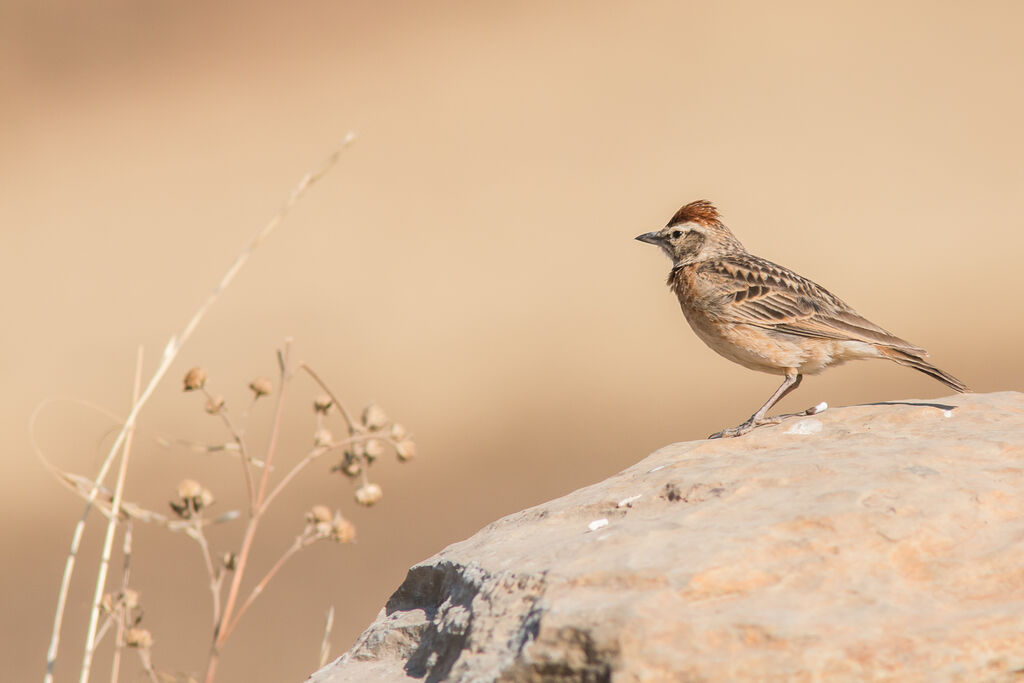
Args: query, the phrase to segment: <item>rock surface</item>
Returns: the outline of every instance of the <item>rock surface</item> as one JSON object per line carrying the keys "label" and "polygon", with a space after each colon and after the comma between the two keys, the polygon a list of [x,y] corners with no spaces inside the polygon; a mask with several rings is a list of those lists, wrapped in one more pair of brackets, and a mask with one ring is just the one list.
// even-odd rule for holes
{"label": "rock surface", "polygon": [[842,408],[755,431],[739,439],[674,443],[605,481],[500,520],[416,566],[350,651],[309,678],[315,683],[421,680],[432,681],[930,681],[1024,680],[1024,394],[1007,392]]}

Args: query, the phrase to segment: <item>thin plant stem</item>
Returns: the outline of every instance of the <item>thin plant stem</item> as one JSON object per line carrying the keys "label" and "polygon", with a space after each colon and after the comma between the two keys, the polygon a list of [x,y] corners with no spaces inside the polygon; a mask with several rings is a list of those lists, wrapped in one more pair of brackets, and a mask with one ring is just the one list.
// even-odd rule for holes
{"label": "thin plant stem", "polygon": [[122,576],[122,585],[121,589],[122,603],[118,619],[114,650],[111,666],[111,683],[117,683],[118,679],[123,646],[127,614],[126,605],[123,604],[123,598],[126,594],[130,576],[131,564],[133,523],[129,517],[124,524],[122,553],[124,566]]}
{"label": "thin plant stem", "polygon": [[368,473],[367,475],[368,466],[361,467],[359,472],[363,487],[369,486]]}
{"label": "thin plant stem", "polygon": [[357,433],[359,430],[356,423],[353,421],[341,402],[337,398],[333,392],[321,378],[317,375],[313,369],[304,362],[300,362],[299,367],[308,373],[311,377],[332,400],[333,405],[336,407],[346,423],[350,435]]}
{"label": "thin plant stem", "polygon": [[245,612],[263,591],[269,582],[290,558],[311,542],[300,536],[293,543],[279,558],[258,583],[254,587],[244,602],[238,609],[232,620],[227,625],[223,631],[225,640],[237,626]]}
{"label": "thin plant stem", "polygon": [[[47,653],[47,666],[44,678],[45,683],[53,683],[53,672],[59,647],[60,635],[72,576],[90,508],[87,504],[74,530],[58,593],[58,597],[51,637]],[[61,472],[46,459],[35,438],[35,423],[44,408],[59,399],[50,399],[39,404],[33,412],[29,422],[30,439],[35,453],[52,473],[61,481]],[[64,399],[92,408],[116,420],[120,419],[100,406],[75,399]]]}
{"label": "thin plant stem", "polygon": [[243,412],[241,416],[243,421],[247,419],[249,414],[258,401],[260,395],[255,393],[252,399],[251,399],[246,408]]}
{"label": "thin plant stem", "polygon": [[[113,496],[94,592],[87,635],[80,674],[80,683],[87,683],[96,646],[96,637],[102,599],[106,584],[114,538],[120,512],[134,432],[134,420],[125,436],[118,476]],[[138,349],[132,398],[133,411],[140,398],[144,354],[141,345]],[[98,491],[97,486],[92,491]]]}
{"label": "thin plant stem", "polygon": [[101,643],[107,632],[116,624],[116,618],[111,614],[106,616],[97,631],[96,641],[97,645]]}
{"label": "thin plant stem", "polygon": [[289,369],[288,365],[290,353],[291,339],[286,339],[283,350],[279,352],[280,376],[280,388],[277,395],[275,411],[270,435],[266,451],[265,464],[257,496],[256,507],[262,513],[263,502],[266,494],[272,462],[276,449],[281,430],[281,424],[283,416],[284,400],[287,382],[289,378]]}
{"label": "thin plant stem", "polygon": [[144,670],[152,683],[160,683],[159,679],[153,667],[151,653],[149,648],[138,648],[138,653]]}
{"label": "thin plant stem", "polygon": [[[255,491],[248,453],[241,433],[234,425],[227,414],[223,406],[217,413],[231,434],[239,450],[247,492],[248,508],[248,513],[251,518],[253,516],[255,504]],[[213,398],[204,387],[203,392],[206,396],[208,400],[213,401]]]}
{"label": "thin plant stem", "polygon": [[58,599],[53,628],[47,654],[47,666],[44,678],[44,683],[53,683],[53,671],[58,651],[60,635],[71,579],[85,526],[85,522],[88,515],[88,505],[73,532],[70,548],[58,593]]}
{"label": "thin plant stem", "polygon": [[213,565],[212,557],[209,546],[203,530],[202,524],[200,519],[196,519],[194,526],[187,529],[185,532],[199,544],[208,576],[213,606],[213,622],[215,626],[219,622],[221,605],[220,602],[220,593],[221,579]]}
{"label": "thin plant stem", "polygon": [[125,420],[90,490],[82,517],[74,531],[59,590],[53,628],[47,654],[47,664],[43,683],[53,683],[53,671],[58,653],[61,628],[76,557],[80,547],[86,519],[107,474],[128,433],[134,426],[137,417],[202,319],[244,265],[255,250],[282,221],[306,191],[336,164],[342,151],[355,140],[355,134],[350,132],[340,145],[316,171],[306,174],[292,191],[284,205],[256,235],[238,257],[221,279],[212,293],[200,306],[179,335],[172,337],[165,348],[161,362]]}
{"label": "thin plant stem", "polygon": [[241,546],[237,556],[236,565],[229,591],[227,605],[222,613],[221,618],[214,627],[213,640],[211,647],[205,679],[206,683],[212,683],[215,677],[217,665],[219,661],[220,650],[223,645],[222,635],[225,620],[231,613],[242,575],[246,566],[247,560],[255,534],[259,517],[259,509],[247,525]]}
{"label": "thin plant stem", "polygon": [[317,458],[332,449],[331,448],[319,447],[312,450],[283,477],[275,486],[267,496],[263,504],[263,510],[265,511],[274,499],[287,485],[303,469]]}
{"label": "thin plant stem", "polygon": [[280,433],[287,383],[289,376],[290,339],[286,339],[283,350],[278,352],[280,374],[274,418],[266,452],[264,469],[257,494],[253,516],[249,520],[237,558],[237,562],[220,619],[215,627],[205,679],[205,683],[210,683],[214,680],[221,650],[231,630],[226,627],[231,621],[254,538],[264,510],[264,501],[273,459]]}
{"label": "thin plant stem", "polygon": [[330,638],[333,627],[335,610],[333,604],[329,609],[326,616],[324,632],[321,644],[319,663],[319,668],[325,666],[329,658],[330,648]]}

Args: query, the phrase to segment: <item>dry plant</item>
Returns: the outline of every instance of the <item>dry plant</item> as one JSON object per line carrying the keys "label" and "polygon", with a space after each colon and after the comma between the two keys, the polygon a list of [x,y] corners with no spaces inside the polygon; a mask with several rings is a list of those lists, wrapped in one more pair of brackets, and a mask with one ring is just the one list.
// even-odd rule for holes
{"label": "dry plant", "polygon": [[[205,515],[214,501],[213,494],[197,481],[187,478],[178,484],[176,495],[169,503],[178,521],[173,529],[182,530],[198,544],[207,573],[212,603],[213,621],[211,651],[205,679],[208,683],[214,679],[219,658],[226,642],[246,612],[285,563],[301,550],[323,539],[345,544],[355,540],[355,527],[340,512],[323,505],[313,506],[306,514],[304,527],[273,565],[248,591],[243,600],[241,588],[260,523],[273,501],[310,463],[330,453],[339,453],[339,462],[333,469],[359,481],[354,500],[361,506],[372,506],[382,498],[382,488],[369,480],[368,469],[389,448],[401,462],[408,461],[415,453],[415,443],[402,425],[393,422],[374,402],[366,406],[359,420],[355,420],[324,381],[306,363],[298,363],[296,368],[306,373],[324,393],[311,402],[315,418],[310,450],[271,485],[287,387],[294,373],[288,344],[277,355],[279,372],[276,392],[273,383],[267,378],[255,378],[249,385],[253,404],[263,397],[276,393],[276,405],[266,454],[261,461],[251,457],[244,426],[232,420],[224,398],[210,391],[206,370],[196,367],[187,372],[183,380],[184,391],[203,394],[205,412],[220,418],[230,439],[227,443],[204,444],[178,442],[192,449],[210,453],[237,455],[241,464],[247,510],[247,522],[237,550],[218,554],[212,551],[204,533],[206,525],[223,521],[224,516],[208,520]],[[340,418],[346,435],[335,439],[328,427],[327,419],[334,414]],[[248,415],[251,405],[240,415],[243,421]],[[227,595],[222,596],[227,581]]]}
{"label": "dry plant", "polygon": [[[192,447],[239,456],[246,495],[246,523],[238,549],[216,555],[206,539],[206,528],[242,517],[236,510],[210,517],[208,510],[214,498],[206,488],[192,480],[180,481],[168,515],[148,510],[123,498],[137,417],[202,319],[259,245],[277,227],[310,186],[331,169],[354,136],[350,133],[322,167],[304,176],[277,214],[257,233],[179,334],[171,338],[153,375],[143,386],[143,352],[139,348],[131,406],[98,473],[92,478],[66,472],[49,463],[34,440],[34,423],[45,404],[38,406],[29,425],[36,453],[57,479],[87,502],[74,531],[57,599],[44,682],[52,683],[70,586],[90,510],[95,507],[107,520],[79,674],[80,683],[89,681],[95,651],[110,632],[115,640],[111,664],[111,681],[117,682],[124,648],[135,650],[150,681],[195,680],[157,672],[152,663],[153,635],[141,625],[139,593],[131,588],[132,533],[136,522],[155,524],[173,532],[181,532],[196,541],[208,576],[214,615],[210,654],[204,681],[213,682],[223,647],[245,613],[285,562],[300,550],[322,539],[345,543],[354,540],[355,529],[339,512],[317,505],[307,513],[304,527],[280,558],[243,596],[242,585],[258,527],[271,502],[306,466],[324,454],[339,450],[344,453],[335,469],[360,480],[355,496],[357,504],[369,506],[381,499],[381,488],[368,480],[367,468],[389,447],[402,462],[414,456],[416,447],[403,427],[392,422],[374,405],[367,406],[360,421],[353,420],[327,385],[307,364],[291,364],[289,341],[278,353],[279,376],[276,388],[265,377],[251,381],[252,401],[274,394],[277,400],[268,444],[262,460],[252,457],[242,429],[234,423],[223,400],[206,389],[206,372],[195,367],[185,375],[184,389],[205,394],[207,412],[219,417],[231,438],[226,444]],[[315,400],[316,428],[311,450],[283,476],[271,485],[272,464],[277,450],[286,389],[296,367],[307,373],[326,395]],[[123,566],[118,589],[108,590],[107,579],[116,532],[121,531]],[[347,436],[334,440],[326,426],[327,416],[336,413],[341,417]],[[327,642],[333,618],[328,618],[320,659],[326,658]],[[104,483],[115,463],[118,472],[112,489]],[[224,583],[228,593],[222,602]]]}

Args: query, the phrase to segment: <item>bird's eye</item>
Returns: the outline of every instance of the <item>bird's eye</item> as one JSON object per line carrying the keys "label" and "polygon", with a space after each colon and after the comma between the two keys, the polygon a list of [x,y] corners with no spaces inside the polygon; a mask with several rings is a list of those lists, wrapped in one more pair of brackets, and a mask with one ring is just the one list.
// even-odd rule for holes
{"label": "bird's eye", "polygon": [[671,233],[671,237],[674,239],[677,239],[681,237],[683,233],[679,230],[676,230]]}

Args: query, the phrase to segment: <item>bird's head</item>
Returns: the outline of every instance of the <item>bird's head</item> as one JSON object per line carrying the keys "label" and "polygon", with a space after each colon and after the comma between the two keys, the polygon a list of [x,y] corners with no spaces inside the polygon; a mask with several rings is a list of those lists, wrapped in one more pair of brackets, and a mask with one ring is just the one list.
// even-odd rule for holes
{"label": "bird's head", "polygon": [[660,230],[639,235],[635,239],[660,247],[672,261],[674,265],[684,265],[728,253],[739,251],[745,251],[742,245],[722,222],[718,211],[712,203],[706,200],[698,200],[685,205],[677,211],[664,227]]}

